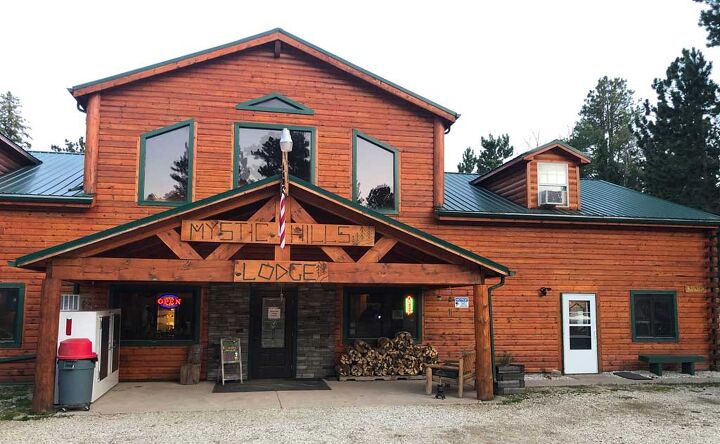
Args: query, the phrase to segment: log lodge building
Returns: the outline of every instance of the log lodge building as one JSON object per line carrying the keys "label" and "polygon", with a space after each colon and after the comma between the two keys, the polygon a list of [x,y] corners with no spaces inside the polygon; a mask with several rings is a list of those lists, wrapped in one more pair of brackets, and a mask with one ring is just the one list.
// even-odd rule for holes
{"label": "log lodge building", "polygon": [[[83,310],[121,308],[119,362],[121,380],[177,380],[191,344],[202,345],[202,379],[217,379],[220,338],[240,337],[247,378],[313,378],[333,375],[337,353],[355,339],[371,340],[405,330],[449,358],[478,344],[480,372],[492,378],[491,356],[508,353],[531,372],[591,373],[640,367],[639,352],[690,353],[707,357],[698,369],[718,364],[718,232],[720,217],[648,196],[604,181],[581,179],[580,170],[590,159],[558,140],[521,154],[485,175],[444,173],[444,137],[460,115],[278,28],[252,37],[70,88],[87,120],[85,155],[27,151],[0,137],[0,381],[36,380],[36,408],[51,405],[61,294],[78,294]],[[286,208],[287,246],[279,246],[280,132],[288,127],[293,143]],[[157,301],[168,294],[178,299],[175,307],[160,306]]]}

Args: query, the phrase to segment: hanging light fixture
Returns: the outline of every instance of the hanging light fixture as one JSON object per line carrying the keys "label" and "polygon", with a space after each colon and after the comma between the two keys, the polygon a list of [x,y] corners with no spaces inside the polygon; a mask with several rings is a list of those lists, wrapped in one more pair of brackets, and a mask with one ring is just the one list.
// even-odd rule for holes
{"label": "hanging light fixture", "polygon": [[283,153],[287,153],[291,152],[293,147],[293,143],[290,132],[287,128],[283,128],[280,139],[280,148]]}

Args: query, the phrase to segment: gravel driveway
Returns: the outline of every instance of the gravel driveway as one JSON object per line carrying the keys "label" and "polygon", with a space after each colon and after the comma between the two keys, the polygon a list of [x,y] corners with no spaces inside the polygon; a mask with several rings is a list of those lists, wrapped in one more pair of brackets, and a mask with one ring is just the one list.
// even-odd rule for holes
{"label": "gravel driveway", "polygon": [[403,442],[613,442],[694,442],[703,443],[720,442],[720,385],[696,385],[675,386],[655,385],[549,389],[538,389],[526,394],[475,405],[450,405],[404,406],[353,407],[326,409],[265,409],[257,410],[67,416],[31,421],[0,421],[0,442],[207,442],[250,441],[280,443],[289,442],[373,442],[381,440]]}

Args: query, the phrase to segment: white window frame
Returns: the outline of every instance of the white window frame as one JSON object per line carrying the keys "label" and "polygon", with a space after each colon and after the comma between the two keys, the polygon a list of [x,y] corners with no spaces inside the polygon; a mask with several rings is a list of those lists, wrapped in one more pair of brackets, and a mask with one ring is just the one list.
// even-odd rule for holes
{"label": "white window frame", "polygon": [[[570,206],[570,200],[569,177],[569,168],[568,163],[562,162],[537,162],[537,190],[538,206],[540,201],[540,195],[543,190],[542,187],[560,187],[564,186],[565,190],[566,200],[564,205],[558,205],[558,207],[566,208]],[[551,184],[542,184],[540,179],[541,175],[540,173],[541,165],[564,165],[565,169],[565,185]]]}

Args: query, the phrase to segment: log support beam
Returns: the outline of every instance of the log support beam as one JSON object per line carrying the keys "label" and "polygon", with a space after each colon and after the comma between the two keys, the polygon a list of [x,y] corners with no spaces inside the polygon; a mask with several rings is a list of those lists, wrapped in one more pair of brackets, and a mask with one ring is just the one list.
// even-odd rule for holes
{"label": "log support beam", "polygon": [[[133,259],[121,258],[74,258],[53,260],[53,272],[55,277],[65,280],[149,282],[235,282],[235,261],[227,260]],[[347,263],[327,262],[327,283],[344,284],[379,284],[464,286],[483,283],[478,270],[457,265],[447,264],[372,263]]]}
{"label": "log support beam", "polygon": [[474,311],[475,343],[476,354],[475,365],[475,387],[478,400],[487,401],[492,400],[494,395],[493,388],[493,377],[490,326],[489,299],[488,285],[474,285],[473,299]]}
{"label": "log support beam", "polygon": [[181,240],[180,235],[173,229],[171,229],[157,234],[157,237],[161,239],[164,244],[180,259],[187,259],[198,260],[202,258],[191,245]]}
{"label": "log support beam", "polygon": [[55,377],[60,304],[61,280],[53,275],[53,265],[48,265],[45,278],[43,282],[40,303],[40,313],[37,352],[35,372],[34,389],[31,410],[36,413],[52,412],[54,399]]}

